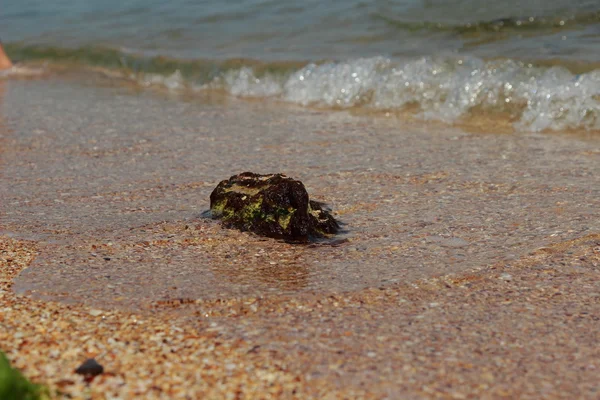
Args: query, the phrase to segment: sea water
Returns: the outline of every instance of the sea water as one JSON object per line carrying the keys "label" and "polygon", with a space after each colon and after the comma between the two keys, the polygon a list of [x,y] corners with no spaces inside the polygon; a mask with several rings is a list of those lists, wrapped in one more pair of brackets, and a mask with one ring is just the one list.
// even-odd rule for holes
{"label": "sea water", "polygon": [[600,73],[600,5],[593,1],[581,0],[519,1],[440,0],[364,1],[357,0],[305,1],[276,0],[200,1],[179,0],[87,1],[64,0],[55,2],[19,1],[5,2],[0,10],[0,34],[11,57],[24,65],[33,62],[47,66],[101,68],[140,85],[201,94],[215,90],[246,98],[266,98],[319,108],[351,108],[388,114],[408,111],[417,118],[451,123],[480,116],[504,119],[517,130],[530,131],[577,129],[600,129]]}
{"label": "sea water", "polygon": [[600,6],[591,1],[508,1],[502,2],[467,0],[440,1],[424,0],[385,1],[267,1],[245,0],[231,2],[209,1],[99,1],[81,2],[68,0],[48,3],[30,1],[5,3],[0,15],[2,37],[11,56],[18,61],[106,68],[143,86],[160,86],[173,91],[202,92],[218,90],[240,97],[269,98],[313,107],[332,108],[357,108],[388,113],[409,110],[418,118],[450,123],[470,118],[474,114],[505,118],[518,130],[598,129],[600,77],[597,69],[600,55]]}

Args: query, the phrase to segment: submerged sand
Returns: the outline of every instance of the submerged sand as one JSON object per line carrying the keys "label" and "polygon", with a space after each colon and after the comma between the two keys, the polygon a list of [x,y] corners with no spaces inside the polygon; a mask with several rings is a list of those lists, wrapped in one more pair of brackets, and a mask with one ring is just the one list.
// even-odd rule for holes
{"label": "submerged sand", "polygon": [[[598,398],[598,321],[600,317],[598,196],[600,143],[596,138],[538,134],[478,134],[382,119],[245,103],[207,104],[57,80],[2,82],[4,91],[0,188],[2,297],[0,346],[27,375],[67,393],[101,398],[164,397],[239,397],[510,398]],[[302,180],[313,198],[328,202],[347,229],[340,245],[297,246],[221,228],[216,222],[202,218],[210,192],[219,180],[246,170],[262,173],[281,172]],[[86,389],[72,371],[87,356],[95,356],[110,371]]]}

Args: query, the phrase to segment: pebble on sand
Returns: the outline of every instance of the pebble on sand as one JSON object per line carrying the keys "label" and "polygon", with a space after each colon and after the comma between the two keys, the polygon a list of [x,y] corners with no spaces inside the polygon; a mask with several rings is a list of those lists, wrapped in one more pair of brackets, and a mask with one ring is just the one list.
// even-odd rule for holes
{"label": "pebble on sand", "polygon": [[103,366],[98,363],[95,359],[89,358],[82,363],[75,371],[75,373],[79,374],[84,376],[84,379],[88,382],[92,381],[96,376],[102,374],[104,370]]}

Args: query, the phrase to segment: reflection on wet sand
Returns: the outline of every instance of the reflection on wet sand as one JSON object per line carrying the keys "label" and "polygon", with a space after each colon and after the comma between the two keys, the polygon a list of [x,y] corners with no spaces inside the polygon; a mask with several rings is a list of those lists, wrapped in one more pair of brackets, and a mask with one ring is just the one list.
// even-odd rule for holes
{"label": "reflection on wet sand", "polygon": [[[24,271],[21,277],[30,280],[29,286],[18,288],[19,292],[46,299],[59,299],[65,301],[85,302],[91,298],[105,306],[119,306],[127,308],[144,308],[144,304],[159,302],[221,299],[236,296],[259,296],[263,294],[293,293],[304,290],[311,278],[310,262],[322,261],[326,252],[304,246],[296,246],[270,239],[266,240],[256,236],[234,230],[223,229],[214,221],[189,219],[185,221],[165,222],[121,230],[106,238],[97,237],[75,238],[69,243],[57,243],[45,246],[45,250],[36,261],[40,265],[60,266],[54,275],[56,281],[51,288],[46,285],[45,268],[31,268]],[[313,275],[318,271],[313,267]]]}
{"label": "reflection on wet sand", "polygon": [[278,292],[299,291],[307,286],[311,269],[307,265],[307,253],[300,247],[278,242],[274,240],[269,240],[254,246],[250,243],[246,246],[236,248],[232,246],[220,262],[213,263],[211,269],[216,276],[223,277],[233,284],[238,285],[262,286],[265,290],[270,291],[274,290]]}

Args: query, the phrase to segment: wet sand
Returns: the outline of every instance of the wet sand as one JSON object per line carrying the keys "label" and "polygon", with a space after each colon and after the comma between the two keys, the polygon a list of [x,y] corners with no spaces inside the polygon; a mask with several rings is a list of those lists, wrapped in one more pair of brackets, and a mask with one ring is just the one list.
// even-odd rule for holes
{"label": "wet sand", "polygon": [[[2,266],[28,266],[2,294],[4,331],[22,333],[0,337],[0,347],[27,373],[73,394],[82,387],[70,371],[85,352],[97,355],[112,372],[89,389],[100,399],[104,391],[129,399],[135,387],[144,386],[144,396],[175,396],[148,381],[155,381],[196,396],[239,392],[248,398],[277,389],[276,397],[502,398],[597,398],[600,388],[597,382],[599,297],[597,219],[600,141],[571,135],[467,133],[455,128],[440,129],[398,121],[232,101],[226,105],[181,101],[156,95],[55,80],[4,82],[0,194],[1,231],[4,249],[30,249],[25,256],[4,259]],[[226,229],[201,216],[218,181],[245,170],[262,173],[281,172],[302,180],[313,198],[327,202],[345,225],[345,244],[297,246]],[[176,350],[165,353],[147,331],[149,325],[178,340]],[[113,344],[126,324],[145,355]],[[40,313],[77,321],[77,328],[48,328],[52,318],[40,319]],[[196,366],[208,363],[219,384],[205,378]],[[228,348],[228,362],[215,350],[215,343]],[[34,335],[27,323],[42,327],[45,333]],[[149,321],[132,329],[129,318]],[[58,340],[43,339],[51,329]]]}

